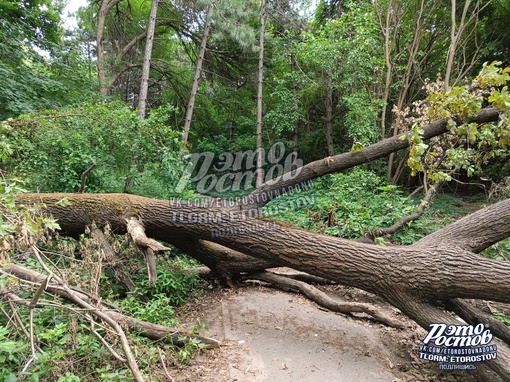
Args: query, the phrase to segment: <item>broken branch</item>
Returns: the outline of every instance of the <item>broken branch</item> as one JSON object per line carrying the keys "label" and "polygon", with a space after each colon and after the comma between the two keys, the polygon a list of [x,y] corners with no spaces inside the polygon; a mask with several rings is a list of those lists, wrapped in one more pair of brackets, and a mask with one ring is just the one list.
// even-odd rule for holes
{"label": "broken branch", "polygon": [[83,193],[84,191],[87,175],[98,165],[95,163],[93,163],[89,168],[82,173],[81,180],[81,185],[79,190],[78,193]]}
{"label": "broken branch", "polygon": [[164,246],[155,240],[151,239],[146,236],[144,228],[137,218],[133,217],[125,218],[127,230],[136,245],[144,254],[146,258],[147,268],[148,270],[149,284],[152,285],[156,283],[157,277],[156,261],[154,252],[158,252],[158,253],[170,251],[171,249]]}
{"label": "broken branch", "polygon": [[274,286],[284,290],[302,294],[319,305],[333,311],[346,314],[355,313],[364,313],[370,316],[377,321],[385,324],[391,327],[398,328],[406,327],[399,321],[393,319],[378,311],[377,308],[370,304],[354,302],[344,302],[334,300],[325,293],[318,289],[302,281],[287,278],[287,277],[270,272],[260,272],[252,274],[246,276],[246,279],[254,279],[267,282]]}

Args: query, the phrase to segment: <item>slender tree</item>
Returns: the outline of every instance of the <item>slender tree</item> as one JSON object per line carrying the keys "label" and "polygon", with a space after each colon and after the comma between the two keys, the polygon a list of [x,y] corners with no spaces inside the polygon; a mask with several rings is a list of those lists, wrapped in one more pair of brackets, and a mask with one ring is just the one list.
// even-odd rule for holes
{"label": "slender tree", "polygon": [[332,74],[329,69],[327,73],[326,93],[326,97],[325,102],[326,110],[325,129],[327,145],[327,151],[329,156],[334,156],[333,127],[333,83]]}
{"label": "slender tree", "polygon": [[192,118],[194,110],[195,102],[201,75],[203,62],[207,47],[207,42],[212,24],[212,14],[215,1],[212,1],[208,7],[206,17],[206,21],[201,42],[194,75],[190,97],[188,103],[182,140],[185,148],[188,144],[188,141]]}
{"label": "slender tree", "polygon": [[150,15],[149,21],[147,29],[147,34],[144,58],[142,70],[142,74],[139,97],[138,116],[141,120],[145,119],[147,98],[149,82],[149,78],[153,45],[155,30],[158,5],[160,0],[153,0]]}
{"label": "slender tree", "polygon": [[[482,6],[479,0],[476,1],[466,0],[459,18],[458,17],[456,0],[451,0],[451,15],[450,44],[447,52],[445,76],[444,75],[445,86],[445,90],[449,89],[451,85],[455,85],[460,80],[472,69],[476,62],[481,45],[477,44],[478,25],[480,17],[480,13],[491,1]],[[469,44],[476,46],[470,58],[466,53],[466,49]],[[461,56],[458,63],[457,68],[454,68],[456,56]],[[455,69],[457,69],[457,78],[452,79]],[[476,42],[473,45],[472,41]]]}
{"label": "slender tree", "polygon": [[106,70],[104,50],[104,30],[107,16],[112,7],[121,2],[123,0],[103,0],[98,14],[96,33],[97,64],[98,72],[98,77],[100,85],[100,92],[105,95],[108,93],[108,89],[106,77]]}
{"label": "slender tree", "polygon": [[262,170],[262,164],[263,160],[262,155],[262,124],[263,112],[262,108],[263,104],[263,90],[264,68],[264,43],[266,8],[265,0],[261,0],[260,17],[259,55],[258,66],[257,102],[257,120],[256,124],[257,166],[256,186],[258,187],[263,183]]}

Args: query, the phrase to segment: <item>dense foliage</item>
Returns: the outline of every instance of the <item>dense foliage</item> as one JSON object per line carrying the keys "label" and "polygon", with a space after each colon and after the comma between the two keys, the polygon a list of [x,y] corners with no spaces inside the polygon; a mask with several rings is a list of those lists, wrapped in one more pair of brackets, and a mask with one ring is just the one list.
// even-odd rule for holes
{"label": "dense foliage", "polygon": [[[118,254],[139,288],[135,293],[125,293],[109,270],[101,273],[101,252],[88,232],[78,240],[56,237],[57,223],[33,210],[17,206],[15,194],[28,191],[53,192],[79,192],[87,169],[83,192],[122,192],[164,199],[196,195],[190,185],[176,193],[176,187],[186,168],[185,153],[212,152],[217,159],[221,153],[254,151],[256,147],[255,132],[259,13],[260,2],[216,0],[160,2],[151,63],[148,118],[140,120],[136,114],[150,2],[139,0],[120,0],[104,16],[104,28],[98,31],[103,1],[91,1],[79,10],[77,30],[62,29],[64,3],[58,0],[9,0],[0,2],[0,212],[0,262],[3,254],[35,270],[41,265],[25,253],[35,242],[77,287],[115,303],[123,311],[144,320],[175,326],[174,309],[201,288],[197,275],[182,270],[196,263],[182,255],[158,259],[158,283],[150,286],[142,256],[134,256],[129,242],[114,235],[110,237]],[[509,195],[509,165],[510,121],[507,113],[498,124],[470,125],[464,119],[488,106],[509,110],[510,40],[507,23],[510,13],[509,0],[467,2],[452,9],[449,1],[404,0],[351,1],[321,0],[315,9],[306,1],[268,1],[263,86],[264,148],[282,141],[286,154],[296,152],[305,163],[365,146],[408,130],[413,144],[411,149],[351,171],[318,179],[305,190],[280,197],[262,210],[267,219],[281,219],[304,229],[354,240],[374,229],[389,226],[417,210],[423,193],[409,196],[411,190],[442,182],[442,192],[420,219],[405,225],[399,232],[375,239],[378,245],[409,244],[480,206]],[[37,336],[37,361],[30,364],[31,350],[25,332],[11,329],[14,316],[21,328],[28,325],[29,309],[0,302],[0,381],[124,381],[129,371],[107,351],[81,313],[60,300],[47,298],[32,320]],[[189,144],[182,144],[181,137],[209,7],[212,7],[212,28],[200,73]],[[158,346],[133,334],[129,335],[147,377],[152,376],[158,359]],[[424,142],[419,128],[440,118],[450,118],[450,132],[443,137]],[[35,291],[0,273],[0,288],[11,288],[28,301]],[[191,341],[184,349],[165,348],[176,360],[187,363],[202,344]],[[510,243],[506,240],[485,251],[482,255],[503,260],[510,259]],[[96,330],[109,339],[105,328]],[[457,116],[467,123],[452,123]],[[151,299],[142,303],[139,293]]]}
{"label": "dense foliage", "polygon": [[24,115],[15,120],[2,121],[0,128],[4,138],[4,150],[9,149],[9,156],[4,159],[5,165],[12,170],[12,175],[25,179],[29,188],[43,192],[77,192],[81,185],[81,174],[93,164],[98,165],[87,177],[86,192],[130,192],[153,197],[169,197],[170,190],[174,188],[180,165],[180,142],[178,133],[171,129],[168,117],[170,109],[162,107],[157,110],[153,110],[150,118],[143,121],[139,120],[134,112],[120,102],[85,104],[75,107]]}

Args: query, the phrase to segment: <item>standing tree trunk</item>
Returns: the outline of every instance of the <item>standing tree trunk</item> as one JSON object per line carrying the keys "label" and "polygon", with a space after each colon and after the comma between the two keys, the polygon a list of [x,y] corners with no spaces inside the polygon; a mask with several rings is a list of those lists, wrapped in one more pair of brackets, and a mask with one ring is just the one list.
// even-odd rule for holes
{"label": "standing tree trunk", "polygon": [[263,160],[262,145],[262,120],[263,112],[262,108],[263,104],[263,84],[264,46],[265,22],[265,0],[261,0],[260,19],[259,53],[258,68],[257,104],[256,138],[257,151],[256,178],[256,187],[259,187],[263,183],[262,164]]}
{"label": "standing tree trunk", "polygon": [[[295,124],[294,122],[293,139],[293,151],[298,154],[299,144],[299,122],[296,118]],[[294,104],[295,108],[295,112],[297,112],[298,108],[298,87],[297,82],[295,82],[294,87],[294,93],[295,99]],[[291,60],[291,71],[294,75],[296,68],[296,64],[295,55],[291,54],[290,58]]]}
{"label": "standing tree trunk", "polygon": [[326,97],[326,113],[325,128],[326,138],[327,144],[328,156],[334,156],[333,127],[333,91],[332,74],[329,70],[327,74]]}
{"label": "standing tree trunk", "polygon": [[206,20],[196,65],[195,73],[190,96],[188,103],[185,119],[184,130],[182,140],[185,148],[188,144],[189,134],[192,118],[194,110],[195,102],[202,69],[203,62],[207,46],[207,42],[211,27],[212,23],[212,13],[215,1],[212,1],[208,8],[206,16]]}
{"label": "standing tree trunk", "polygon": [[149,21],[147,29],[147,34],[144,58],[142,70],[142,75],[139,96],[138,113],[138,117],[142,120],[144,120],[146,115],[146,107],[148,91],[149,80],[151,61],[152,52],[155,29],[159,0],[152,0],[152,4]]}
{"label": "standing tree trunk", "polygon": [[[420,51],[420,47],[423,35],[423,16],[425,9],[425,1],[422,0],[416,13],[415,26],[415,30],[412,42],[408,49],[409,51],[409,56],[407,62],[406,72],[402,79],[402,87],[400,88],[398,100],[396,106],[397,110],[402,110],[404,103],[409,97],[409,91],[414,78],[417,74],[414,70],[416,58]],[[398,168],[402,168],[399,164],[393,173],[394,161],[394,153],[389,155],[387,178],[396,183],[401,174]],[[393,125],[392,134],[393,136],[397,135],[401,121],[401,116],[397,113],[392,124]],[[391,84],[390,78],[387,78],[386,88],[385,92],[388,91]],[[384,104],[384,113],[386,113],[386,109],[388,98],[386,98],[386,102]],[[428,12],[432,12],[435,7],[433,3],[432,8],[428,8]],[[403,23],[398,19],[395,23],[399,25]],[[423,53],[427,56],[427,52],[421,52]],[[389,97],[387,93],[385,97]],[[388,24],[388,29],[391,29]]]}
{"label": "standing tree trunk", "polygon": [[96,31],[96,50],[97,58],[98,78],[100,86],[100,92],[105,95],[109,94],[108,93],[108,84],[106,78],[106,72],[104,50],[103,40],[103,36],[106,18],[109,12],[113,6],[121,2],[123,0],[103,0],[100,9],[98,13],[98,19]]}
{"label": "standing tree trunk", "polygon": [[479,10],[479,2],[476,3],[474,14],[471,18],[467,18],[468,11],[471,4],[471,0],[466,0],[458,25],[457,26],[456,10],[457,4],[456,0],[451,0],[451,21],[450,44],[447,54],[445,80],[445,91],[450,88],[452,81],[451,76],[452,76],[455,57],[462,36],[468,23],[473,21],[476,22]]}
{"label": "standing tree trunk", "polygon": [[386,139],[386,119],[387,109],[389,98],[389,93],[391,82],[391,78],[393,69],[393,65],[391,61],[391,52],[392,50],[390,46],[390,27],[393,3],[391,0],[387,8],[385,23],[383,23],[381,15],[379,9],[379,4],[377,0],[376,0],[374,4],[378,10],[379,22],[381,30],[383,34],[384,40],[384,58],[386,69],[385,84],[383,96],[383,106],[381,114],[381,127],[382,131],[381,133],[382,139]]}

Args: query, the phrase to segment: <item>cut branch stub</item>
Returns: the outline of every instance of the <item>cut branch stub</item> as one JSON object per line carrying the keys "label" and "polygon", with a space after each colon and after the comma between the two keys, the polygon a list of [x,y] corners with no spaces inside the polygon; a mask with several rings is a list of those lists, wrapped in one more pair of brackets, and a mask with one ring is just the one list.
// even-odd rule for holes
{"label": "cut branch stub", "polygon": [[136,245],[144,254],[146,258],[147,267],[148,271],[149,283],[151,285],[155,284],[157,280],[157,272],[154,252],[160,253],[170,251],[170,248],[164,246],[155,240],[151,239],[147,237],[143,226],[136,217],[129,217],[125,219],[127,230]]}

